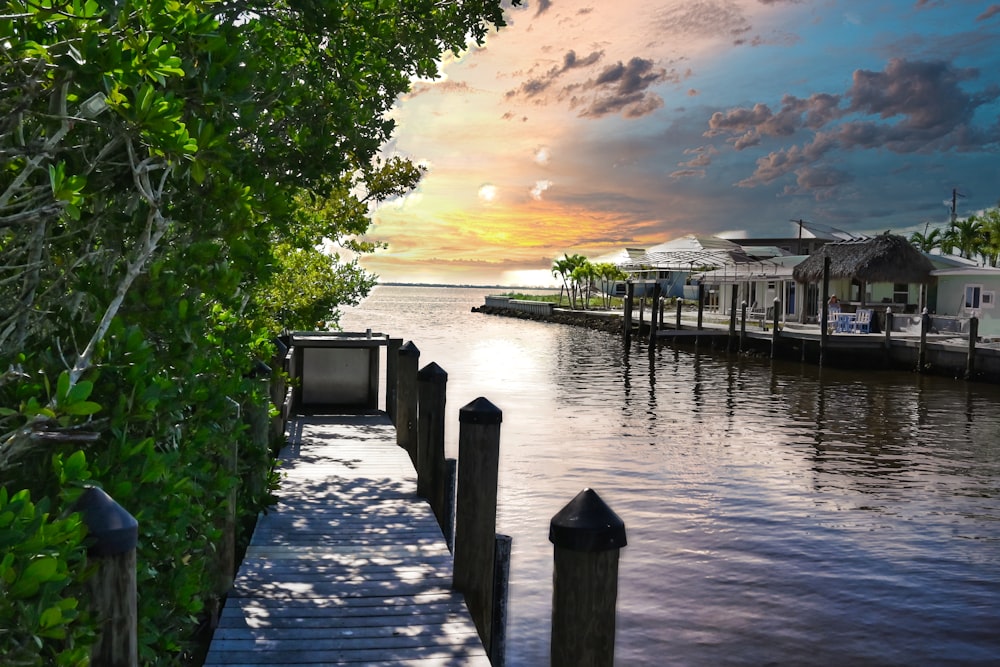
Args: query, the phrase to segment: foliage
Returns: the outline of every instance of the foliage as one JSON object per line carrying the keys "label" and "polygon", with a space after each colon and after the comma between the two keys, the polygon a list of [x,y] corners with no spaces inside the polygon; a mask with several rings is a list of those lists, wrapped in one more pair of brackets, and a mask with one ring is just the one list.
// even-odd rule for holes
{"label": "foliage", "polygon": [[600,280],[602,297],[604,301],[604,308],[610,308],[611,304],[613,289],[616,283],[627,279],[627,274],[618,266],[612,263],[599,263],[594,265],[595,277]]}
{"label": "foliage", "polygon": [[941,228],[927,229],[923,232],[913,232],[909,238],[910,243],[923,252],[928,253],[937,250],[944,254],[951,254],[957,251],[959,256],[978,261],[985,265],[996,267],[1000,261],[1000,209],[992,208],[956,221],[945,229]]}
{"label": "foliage", "polygon": [[[577,305],[577,298],[579,286],[578,280],[573,275],[576,270],[588,262],[587,258],[579,254],[569,255],[564,253],[564,257],[554,261],[552,271],[553,276],[557,276],[562,280],[563,286],[569,296],[571,308],[575,309]],[[561,304],[561,291],[559,303]]]}
{"label": "foliage", "polygon": [[[35,505],[27,489],[11,494],[0,486],[0,652],[6,665],[53,665],[70,666],[89,664],[89,643],[93,635],[93,623],[81,608],[82,588],[86,559],[84,544],[85,529],[77,513],[61,518],[50,515],[50,499],[44,497]],[[79,469],[85,465],[82,453],[76,453],[64,466]]]}
{"label": "foliage", "polygon": [[[335,318],[336,305],[359,300],[373,284],[354,259],[378,246],[362,240],[371,204],[403,194],[418,181],[421,171],[405,160],[376,158],[394,128],[385,113],[415,77],[434,77],[441,52],[459,50],[504,22],[500,0],[436,3],[392,2],[156,0],[115,2],[71,0],[57,4],[10,0],[0,20],[0,389],[0,461],[5,499],[35,497],[35,532],[62,539],[55,572],[68,576],[67,592],[82,574],[74,559],[79,538],[72,518],[37,521],[38,513],[61,514],[69,504],[65,462],[87,459],[73,483],[96,482],[139,520],[140,662],[147,664],[184,662],[190,638],[216,591],[215,544],[230,492],[238,484],[241,516],[253,516],[267,499],[272,474],[269,448],[250,437],[238,408],[267,401],[266,383],[249,376],[255,360],[271,358],[271,336],[288,326]],[[59,626],[49,589],[40,586],[31,602],[50,625],[25,623],[28,632]],[[48,557],[44,540],[27,542],[40,552],[15,554],[17,564]],[[0,627],[11,627],[23,610],[0,606]],[[70,663],[82,635],[67,627],[65,645]],[[228,468],[234,442],[242,447],[238,475]],[[68,606],[59,608],[65,622],[87,624]],[[56,660],[58,652],[43,641],[38,660]]]}

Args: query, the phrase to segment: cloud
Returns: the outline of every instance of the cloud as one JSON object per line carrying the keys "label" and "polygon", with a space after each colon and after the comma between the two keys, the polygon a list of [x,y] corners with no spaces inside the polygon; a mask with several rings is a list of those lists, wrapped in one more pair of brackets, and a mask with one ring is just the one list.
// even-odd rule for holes
{"label": "cloud", "polygon": [[799,187],[805,189],[829,188],[844,182],[843,173],[829,166],[817,165],[816,161],[832,159],[832,151],[885,150],[901,154],[917,152],[958,150],[965,151],[996,148],[1000,142],[1000,127],[976,127],[973,120],[977,109],[1000,99],[1000,88],[994,85],[971,94],[962,86],[978,79],[980,71],[970,68],[958,68],[944,61],[914,61],[892,58],[882,71],[855,70],[850,88],[840,94],[818,93],[804,99],[789,95],[784,96],[777,113],[764,103],[712,113],[705,137],[724,136],[737,152],[761,145],[766,141],[801,137],[801,143],[777,149],[758,159],[753,175],[736,183],[741,187],[752,187],[770,183],[790,173],[797,173]]}
{"label": "cloud", "polygon": [[991,18],[996,15],[1000,14],[1000,4],[991,5],[976,18],[976,21],[983,21]]}
{"label": "cloud", "polygon": [[593,80],[581,86],[580,91],[591,94],[582,105],[581,117],[598,117],[621,112],[626,118],[636,118],[646,115],[664,105],[660,97],[647,91],[652,86],[667,79],[666,70],[656,68],[651,60],[634,57],[626,64],[619,62],[606,68]]}
{"label": "cloud", "polygon": [[542,200],[542,194],[552,186],[553,182],[549,180],[538,180],[530,192],[531,197],[535,200]]}
{"label": "cloud", "polygon": [[572,73],[592,68],[604,58],[604,51],[595,51],[582,58],[572,50],[566,52],[560,65],[553,67],[543,74],[524,81],[520,86],[505,93],[506,99],[525,98],[541,105],[555,104],[569,101],[570,108],[579,109],[579,117],[596,118],[619,113],[624,117],[632,119],[648,115],[663,106],[663,99],[649,91],[650,87],[665,81],[680,82],[680,75],[657,67],[652,60],[634,57],[626,63],[621,61],[606,66],[594,76],[582,82],[563,82]]}

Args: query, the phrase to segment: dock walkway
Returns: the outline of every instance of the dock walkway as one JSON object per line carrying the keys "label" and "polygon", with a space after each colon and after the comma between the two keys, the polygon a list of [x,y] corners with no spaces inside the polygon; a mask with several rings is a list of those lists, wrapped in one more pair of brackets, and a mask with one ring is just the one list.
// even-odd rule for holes
{"label": "dock walkway", "polygon": [[208,667],[243,665],[416,665],[425,666],[490,665],[462,595],[451,590],[452,558],[429,504],[416,495],[416,474],[405,450],[397,446],[394,427],[384,413],[374,411],[363,415],[299,416],[289,421],[289,443],[280,456],[282,481],[277,505],[261,516],[225,606],[204,664]]}

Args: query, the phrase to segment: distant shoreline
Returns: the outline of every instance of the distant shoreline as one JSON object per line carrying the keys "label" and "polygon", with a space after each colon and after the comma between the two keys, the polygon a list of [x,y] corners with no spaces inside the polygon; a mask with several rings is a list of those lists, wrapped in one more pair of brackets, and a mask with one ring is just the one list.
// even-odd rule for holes
{"label": "distant shoreline", "polygon": [[485,285],[463,284],[423,283],[389,282],[378,282],[377,286],[395,286],[410,287],[433,288],[451,288],[474,289],[520,290],[547,291],[559,291],[559,287],[518,286],[502,285]]}

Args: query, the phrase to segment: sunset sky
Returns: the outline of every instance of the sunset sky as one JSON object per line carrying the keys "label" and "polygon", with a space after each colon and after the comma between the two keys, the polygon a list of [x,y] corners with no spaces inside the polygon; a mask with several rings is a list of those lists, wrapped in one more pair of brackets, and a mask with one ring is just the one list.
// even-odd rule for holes
{"label": "sunset sky", "polygon": [[418,190],[375,211],[369,237],[389,245],[362,263],[385,281],[533,285],[550,283],[552,261],[566,253],[596,257],[627,247],[648,247],[685,234],[745,230],[755,236],[794,235],[795,219],[852,232],[909,231],[947,222],[953,189],[957,188],[959,217],[997,205],[1000,192],[1000,4],[954,0],[531,0],[507,11],[508,26],[490,35],[485,46],[444,62],[441,80],[417,83],[396,107],[397,134],[385,154],[405,156],[428,168]]}

